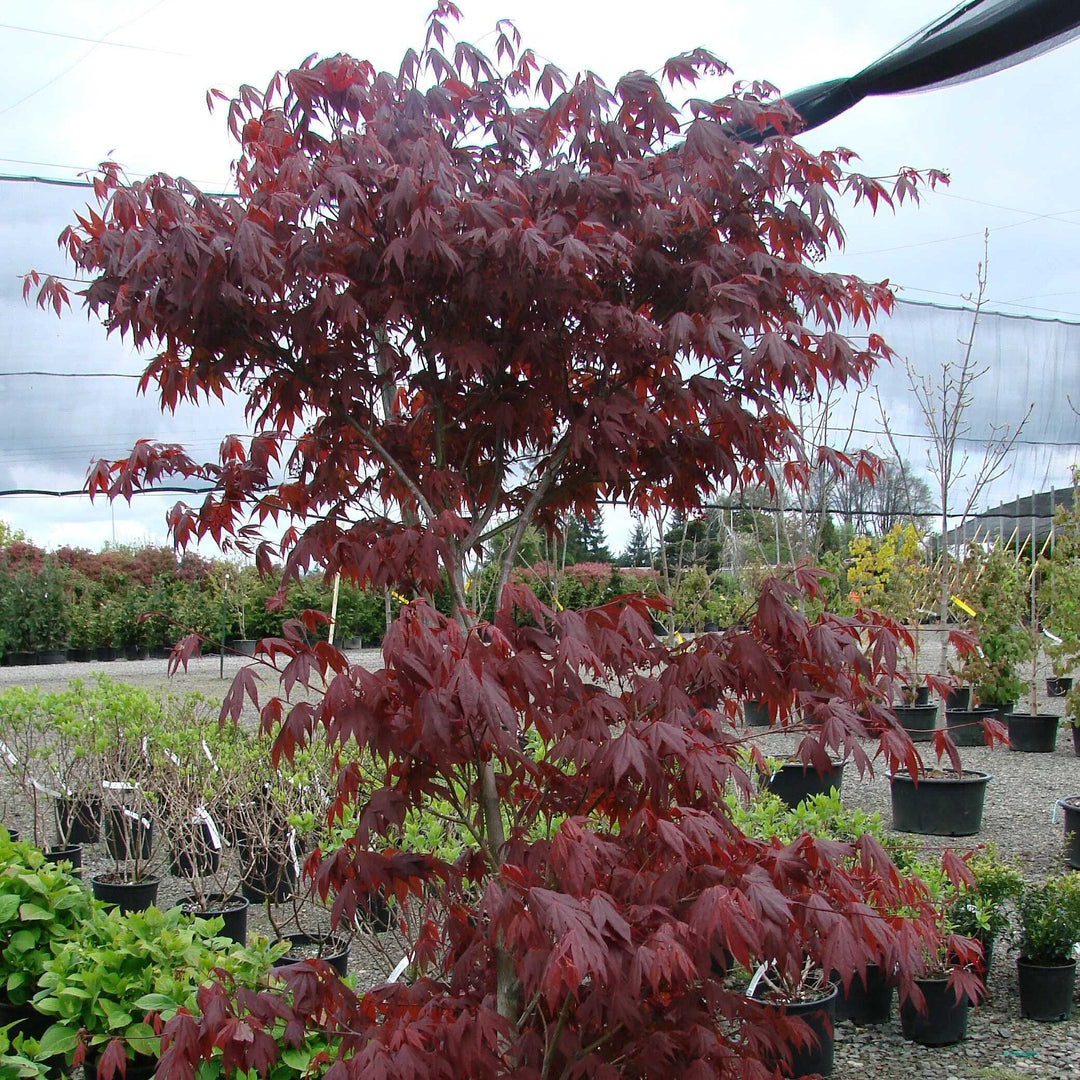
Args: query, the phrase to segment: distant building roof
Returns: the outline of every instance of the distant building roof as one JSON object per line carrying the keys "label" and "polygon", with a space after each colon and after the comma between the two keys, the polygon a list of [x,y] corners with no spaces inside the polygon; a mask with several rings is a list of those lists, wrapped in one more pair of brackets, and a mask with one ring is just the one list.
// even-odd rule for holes
{"label": "distant building roof", "polygon": [[1077,488],[1069,486],[1015,499],[968,518],[961,529],[950,529],[947,535],[949,545],[955,545],[959,540],[971,541],[976,540],[990,542],[998,538],[1004,543],[1015,542],[1022,545],[1029,539],[1034,528],[1037,544],[1041,545],[1049,535],[1055,512],[1060,507],[1072,509]]}

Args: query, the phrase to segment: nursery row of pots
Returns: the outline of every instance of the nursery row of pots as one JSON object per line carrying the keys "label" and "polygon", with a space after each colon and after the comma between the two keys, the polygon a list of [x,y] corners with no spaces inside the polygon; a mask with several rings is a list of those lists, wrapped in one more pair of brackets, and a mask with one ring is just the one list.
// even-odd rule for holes
{"label": "nursery row of pots", "polygon": [[818,1038],[813,1046],[797,1048],[789,1076],[818,1071],[827,1076],[832,1063],[831,1029],[838,1019],[850,1019],[860,1025],[884,1024],[892,1018],[898,995],[900,1026],[904,1037],[929,1047],[948,1045],[965,1039],[969,1010],[980,998],[998,946],[1012,938],[1019,950],[1016,962],[1021,1017],[1048,1023],[1069,1018],[1075,986],[1075,951],[1080,939],[1080,874],[1054,875],[1042,881],[1025,882],[1018,868],[998,857],[992,843],[963,856],[972,880],[961,884],[946,875],[944,858],[940,867],[919,854],[916,845],[904,836],[887,832],[879,816],[844,806],[835,786],[826,794],[811,796],[792,807],[763,789],[749,801],[734,797],[729,801],[739,826],[748,835],[791,843],[806,832],[823,839],[849,842],[868,833],[886,848],[902,876],[916,876],[926,889],[940,929],[940,952],[924,953],[925,971],[905,989],[896,970],[872,963],[845,982],[834,970],[796,987],[779,982],[765,995],[750,981],[750,992],[785,1007],[805,1020]]}

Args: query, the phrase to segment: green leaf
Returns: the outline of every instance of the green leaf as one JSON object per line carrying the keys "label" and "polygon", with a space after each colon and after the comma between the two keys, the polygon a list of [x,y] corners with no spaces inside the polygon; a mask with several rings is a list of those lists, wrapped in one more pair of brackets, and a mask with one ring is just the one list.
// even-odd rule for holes
{"label": "green leaf", "polygon": [[9,944],[10,949],[16,953],[24,953],[36,947],[39,940],[39,935],[29,930],[20,930],[11,936]]}
{"label": "green leaf", "polygon": [[102,1002],[102,1007],[106,1010],[107,1023],[110,1029],[114,1030],[123,1029],[132,1023],[133,1019],[132,1015],[121,1007],[108,1003]]}
{"label": "green leaf", "polygon": [[20,902],[20,896],[12,894],[0,895],[0,921],[6,922],[12,920],[18,911]]}
{"label": "green leaf", "polygon": [[54,1023],[44,1032],[39,1045],[39,1058],[43,1060],[59,1054],[66,1054],[74,1050],[78,1042],[78,1031],[61,1023]]}
{"label": "green leaf", "polygon": [[158,993],[147,993],[133,1003],[135,1008],[140,1010],[161,1012],[168,1011],[174,1011],[179,1007],[177,1002],[172,998],[164,994]]}
{"label": "green leaf", "polygon": [[22,904],[19,909],[19,915],[21,920],[25,922],[34,921],[50,921],[54,919],[54,912],[33,903],[28,902]]}
{"label": "green leaf", "polygon": [[294,1048],[289,1047],[281,1051],[280,1058],[282,1063],[299,1073],[306,1073],[312,1057],[311,1051],[302,1047]]}

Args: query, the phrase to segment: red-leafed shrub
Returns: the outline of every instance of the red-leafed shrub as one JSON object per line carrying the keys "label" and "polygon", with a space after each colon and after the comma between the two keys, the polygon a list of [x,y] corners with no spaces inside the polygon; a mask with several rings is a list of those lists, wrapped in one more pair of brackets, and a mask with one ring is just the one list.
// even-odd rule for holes
{"label": "red-leafed shrub", "polygon": [[[267,699],[243,670],[222,709],[234,718],[251,695],[282,756],[317,738],[339,751],[337,804],[356,803],[356,835],[311,864],[315,885],[347,922],[372,888],[411,908],[413,982],[349,992],[333,980],[293,968],[291,998],[205,990],[202,1017],[178,1016],[167,1028],[166,1076],[218,1046],[227,1066],[264,1068],[277,1052],[266,1031],[295,1043],[306,1022],[332,1033],[347,1077],[760,1076],[793,1025],[722,982],[725,967],[768,960],[793,979],[807,958],[848,975],[871,958],[909,982],[938,931],[916,883],[900,878],[877,843],[748,840],[732,824],[721,797],[728,785],[747,788],[734,712],[741,697],[765,698],[786,718],[808,718],[802,757],[819,763],[829,751],[868,765],[859,737],[877,737],[885,763],[917,765],[912,745],[880,703],[890,692],[901,628],[866,613],[805,621],[797,600],[818,590],[814,573],[765,583],[749,625],[670,649],[651,630],[662,601],[622,597],[585,611],[557,610],[511,578],[527,528],[550,529],[610,498],[689,514],[720,489],[804,478],[807,467],[786,401],[866,378],[886,349],[879,337],[848,341],[837,328],[891,307],[889,290],[816,268],[840,234],[831,199],[839,191],[890,203],[883,184],[847,172],[845,152],[812,154],[784,135],[750,145],[737,132],[791,129],[794,114],[758,85],[678,110],[654,77],[634,71],[609,90],[590,73],[571,78],[522,49],[511,26],[499,28],[494,59],[450,38],[442,0],[421,49],[390,74],[346,55],[312,61],[229,104],[227,122],[240,144],[237,199],[214,198],[161,174],[130,184],[108,163],[96,183],[100,206],[63,235],[69,255],[90,280],[82,300],[106,325],[156,354],[143,376],[165,407],[235,391],[248,394],[253,437],[225,440],[218,460],[201,465],[177,446],[139,443],[125,461],[98,463],[89,490],[116,498],[176,474],[214,485],[200,506],[176,505],[169,520],[178,545],[203,536],[251,550],[264,573],[283,555],[286,581],[313,567],[410,598],[385,637],[381,669],[350,668],[340,653],[288,626],[262,657],[279,669],[285,693]],[[405,818],[432,798],[451,808],[468,848],[453,865],[393,846]],[[482,623],[467,603],[470,574],[495,542],[500,556],[495,618]],[[701,49],[670,60],[662,78],[674,87],[726,69]],[[325,682],[315,701],[292,702],[288,689]],[[446,616],[422,599],[440,589],[451,598]],[[63,285],[48,281],[40,301],[62,304]],[[910,194],[918,178],[904,172],[894,190]]]}

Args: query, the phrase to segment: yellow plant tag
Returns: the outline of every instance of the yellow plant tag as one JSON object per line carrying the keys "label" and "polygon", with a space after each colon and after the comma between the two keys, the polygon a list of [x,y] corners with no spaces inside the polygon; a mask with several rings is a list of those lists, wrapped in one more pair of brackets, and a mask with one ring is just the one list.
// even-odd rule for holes
{"label": "yellow plant tag", "polygon": [[958,607],[967,614],[972,617],[976,616],[976,611],[956,596],[951,596],[951,601]]}

